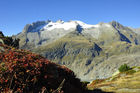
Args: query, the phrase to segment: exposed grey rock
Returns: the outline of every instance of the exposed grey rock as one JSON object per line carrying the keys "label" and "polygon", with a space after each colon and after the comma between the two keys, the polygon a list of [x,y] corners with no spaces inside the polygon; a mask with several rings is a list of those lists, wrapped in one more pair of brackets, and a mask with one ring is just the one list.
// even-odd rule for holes
{"label": "exposed grey rock", "polygon": [[115,72],[116,72],[120,65],[126,63],[130,66],[138,66],[140,63],[139,58],[140,60],[140,36],[136,31],[135,29],[121,25],[121,24],[115,21],[113,21],[109,23],[100,23],[96,25],[89,25],[79,21],[73,21],[65,22],[61,20],[60,20],[56,22],[48,21],[37,22],[35,23],[26,25],[24,29],[20,34],[16,35],[16,38],[20,38],[20,48],[29,49],[34,52],[38,53],[44,56],[50,60],[56,63],[58,63],[62,65],[65,65],[74,71],[77,75],[77,77],[81,78],[82,80],[86,80],[88,81],[99,78],[105,78],[109,77]]}

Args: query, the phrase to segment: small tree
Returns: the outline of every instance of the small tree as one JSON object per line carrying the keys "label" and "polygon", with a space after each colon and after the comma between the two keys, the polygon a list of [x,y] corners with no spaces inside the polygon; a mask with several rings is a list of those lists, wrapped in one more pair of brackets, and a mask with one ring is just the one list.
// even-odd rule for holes
{"label": "small tree", "polygon": [[127,67],[127,64],[123,64],[125,65],[121,65],[118,70],[120,71],[118,72],[123,72],[127,71],[131,69],[128,65]]}

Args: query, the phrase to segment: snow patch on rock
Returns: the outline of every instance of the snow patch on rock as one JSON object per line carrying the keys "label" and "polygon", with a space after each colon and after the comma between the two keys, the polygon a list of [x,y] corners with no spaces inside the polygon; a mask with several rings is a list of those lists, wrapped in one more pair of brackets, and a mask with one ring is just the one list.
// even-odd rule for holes
{"label": "snow patch on rock", "polygon": [[[58,22],[52,22],[52,21],[48,23],[48,24],[43,27],[44,30],[50,30],[48,31],[55,29],[59,29],[70,30],[68,29],[76,28],[78,24],[79,26],[80,24],[81,28],[85,29],[94,28],[98,28],[102,26],[100,24],[94,25],[87,24],[81,21],[76,21],[78,20],[65,22],[61,20],[56,21]],[[112,27],[108,24],[103,25],[105,26],[108,27]]]}
{"label": "snow patch on rock", "polygon": [[58,22],[51,22],[47,24],[44,28],[46,30],[50,30],[63,28],[64,30],[68,30],[72,28],[76,28],[77,25],[71,22],[60,22],[62,23]]}

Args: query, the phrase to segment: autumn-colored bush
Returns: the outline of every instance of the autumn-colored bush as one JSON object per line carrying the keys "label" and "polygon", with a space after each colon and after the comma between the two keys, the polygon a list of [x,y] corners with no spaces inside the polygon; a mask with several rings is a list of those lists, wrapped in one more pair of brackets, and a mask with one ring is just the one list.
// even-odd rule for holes
{"label": "autumn-colored bush", "polygon": [[[74,72],[64,66],[61,66],[56,64],[49,61],[43,57],[39,55],[32,53],[29,51],[22,50],[11,47],[4,45],[1,44],[0,47],[0,90],[1,92],[12,91],[12,93],[16,92],[19,93],[27,93],[31,92],[34,93],[38,93],[44,91],[48,92],[49,93],[83,93],[84,87],[83,89],[82,84],[79,79],[75,77]],[[63,81],[63,85],[62,83]],[[59,88],[60,86],[60,90]]]}

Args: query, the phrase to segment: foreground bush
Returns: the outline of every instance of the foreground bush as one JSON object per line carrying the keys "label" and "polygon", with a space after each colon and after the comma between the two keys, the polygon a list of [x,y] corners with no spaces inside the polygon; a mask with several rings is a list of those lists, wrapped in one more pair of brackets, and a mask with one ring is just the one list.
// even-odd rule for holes
{"label": "foreground bush", "polygon": [[121,65],[119,68],[119,72],[123,72],[127,71],[131,69],[128,65],[127,67],[127,64],[123,64],[125,65]]}
{"label": "foreground bush", "polygon": [[61,66],[51,62],[39,55],[31,53],[31,52],[23,50],[18,50],[14,48],[4,45],[0,45],[0,91],[3,92],[7,93],[7,91],[11,91],[11,93],[40,93],[38,92],[47,93],[83,93],[84,89],[82,86],[82,84],[79,79],[77,79],[72,71],[64,66]]}

